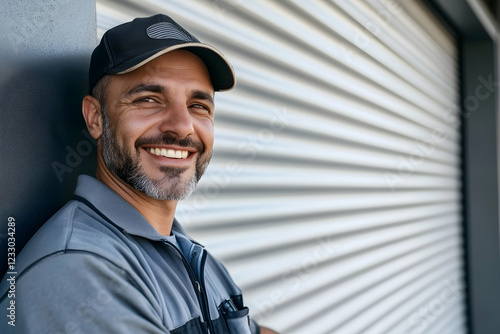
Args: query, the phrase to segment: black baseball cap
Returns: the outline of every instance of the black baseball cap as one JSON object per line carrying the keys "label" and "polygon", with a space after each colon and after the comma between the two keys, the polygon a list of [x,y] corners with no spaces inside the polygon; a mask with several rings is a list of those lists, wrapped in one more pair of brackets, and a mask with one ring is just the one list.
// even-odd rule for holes
{"label": "black baseball cap", "polygon": [[168,16],[160,14],[145,18],[137,18],[132,21],[117,26],[105,32],[99,44],[92,53],[89,71],[89,92],[91,93],[94,86],[105,74],[124,74],[132,71],[142,66],[152,60],[164,54],[177,49],[185,49],[197,55],[206,65],[215,91],[226,91],[232,89],[235,84],[234,70],[225,56],[215,48],[209,45],[202,43]]}

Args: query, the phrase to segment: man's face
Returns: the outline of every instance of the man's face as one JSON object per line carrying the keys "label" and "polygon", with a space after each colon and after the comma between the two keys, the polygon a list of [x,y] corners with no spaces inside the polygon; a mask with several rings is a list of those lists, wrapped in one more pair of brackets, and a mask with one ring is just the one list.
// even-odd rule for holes
{"label": "man's face", "polygon": [[151,197],[162,200],[179,200],[189,195],[203,174],[211,158],[214,137],[213,130],[213,89],[208,72],[203,62],[193,54],[184,50],[177,50],[166,54],[127,74],[112,76],[107,87],[106,102],[106,109],[103,113],[103,132],[102,136],[103,156],[106,167],[119,178],[133,187]]}

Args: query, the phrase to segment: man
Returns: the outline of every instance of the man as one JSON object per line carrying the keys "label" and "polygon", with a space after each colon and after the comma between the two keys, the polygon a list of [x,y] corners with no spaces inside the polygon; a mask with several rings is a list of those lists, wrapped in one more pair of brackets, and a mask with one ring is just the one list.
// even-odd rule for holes
{"label": "man", "polygon": [[[88,130],[98,144],[97,179],[87,176],[79,176],[74,200],[70,201],[43,226],[25,247],[18,258],[15,291],[16,318],[15,327],[2,320],[1,332],[42,333],[275,333],[250,319],[239,289],[230,278],[224,267],[199,244],[189,238],[174,217],[177,202],[191,193],[204,172],[212,156],[214,111],[214,91],[230,90],[235,83],[233,70],[227,59],[213,47],[201,43],[168,16],[156,15],[148,18],[140,18],[108,30],[92,54],[89,75],[90,94],[83,98],[82,109]],[[0,290],[2,310],[8,308],[12,299],[7,297],[8,283],[5,277]]]}

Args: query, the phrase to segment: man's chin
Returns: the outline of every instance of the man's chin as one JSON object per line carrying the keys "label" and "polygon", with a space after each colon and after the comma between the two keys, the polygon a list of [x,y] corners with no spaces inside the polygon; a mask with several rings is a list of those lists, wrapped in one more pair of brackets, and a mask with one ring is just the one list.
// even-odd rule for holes
{"label": "man's chin", "polygon": [[193,176],[187,180],[179,177],[169,178],[164,178],[161,180],[152,180],[146,177],[140,179],[135,179],[131,184],[134,188],[152,198],[158,200],[178,201],[187,198],[195,189],[197,182],[196,178]]}

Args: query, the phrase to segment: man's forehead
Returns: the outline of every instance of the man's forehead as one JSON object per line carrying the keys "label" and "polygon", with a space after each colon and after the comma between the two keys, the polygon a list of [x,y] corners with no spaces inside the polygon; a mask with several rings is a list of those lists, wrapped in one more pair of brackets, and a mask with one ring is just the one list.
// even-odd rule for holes
{"label": "man's forehead", "polygon": [[[145,93],[157,93],[167,95],[171,93],[174,94],[179,94],[179,90],[172,91],[169,86],[160,81],[152,80],[148,80],[137,82],[129,80],[125,80],[120,83],[121,87],[118,87],[121,98],[131,98],[137,95]],[[189,87],[185,87],[183,91],[186,97],[191,98],[202,99],[214,104],[214,91],[212,86],[208,89],[198,86],[193,86]]]}
{"label": "man's forehead", "polygon": [[123,96],[130,96],[135,94],[144,92],[163,93],[174,93],[178,94],[182,91],[175,88],[185,88],[181,90],[184,91],[189,95],[191,91],[201,91],[206,93],[213,97],[214,95],[214,90],[209,77],[202,80],[190,80],[184,85],[180,87],[174,76],[173,80],[169,80],[168,77],[150,76],[129,76],[125,75],[113,75],[110,79],[108,89],[118,92]]}

